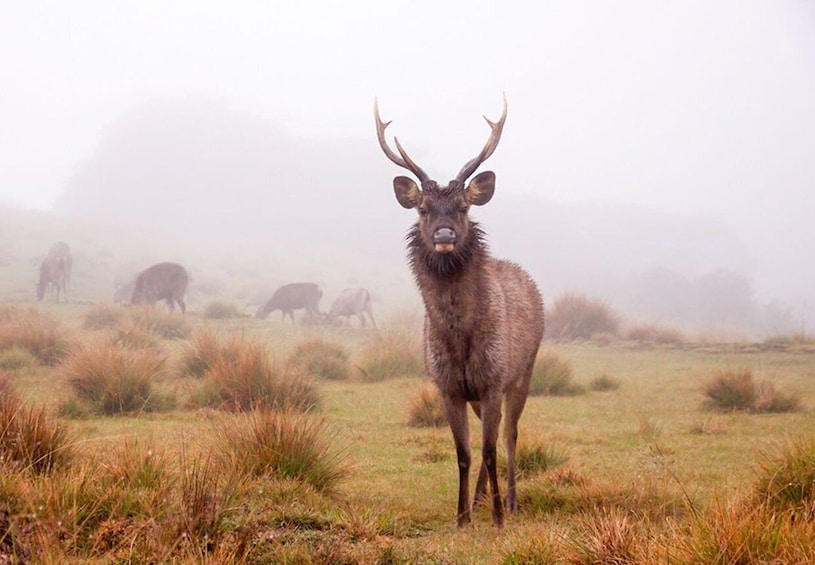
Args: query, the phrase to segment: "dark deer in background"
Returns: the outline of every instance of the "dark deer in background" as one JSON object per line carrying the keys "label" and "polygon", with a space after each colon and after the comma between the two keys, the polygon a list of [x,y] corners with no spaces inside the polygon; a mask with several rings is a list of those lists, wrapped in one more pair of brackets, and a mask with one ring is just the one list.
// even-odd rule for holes
{"label": "dark deer in background", "polygon": [[371,321],[375,329],[376,325],[372,310],[370,291],[364,288],[347,288],[342,291],[333,302],[330,310],[326,317],[327,321],[331,324],[337,317],[344,316],[346,319],[346,323],[350,325],[350,316],[357,316],[360,321],[362,327],[366,328],[366,314]]}
{"label": "dark deer in background", "polygon": [[312,321],[318,320],[322,317],[319,310],[319,302],[322,296],[322,291],[316,283],[291,283],[278,288],[267,302],[258,308],[256,315],[256,319],[265,319],[271,311],[281,310],[282,314],[281,320],[285,320],[286,315],[290,316],[294,325],[294,310],[305,309]]}
{"label": "dark deer in background", "polygon": [[518,421],[526,402],[533,365],[544,330],[543,303],[537,286],[525,271],[513,263],[493,258],[488,254],[483,231],[468,216],[470,205],[485,205],[494,193],[495,175],[490,170],[478,174],[465,186],[466,181],[497,147],[506,118],[507,106],[504,98],[503,114],[497,123],[488,122],[492,132],[481,153],[465,164],[457,176],[445,186],[433,181],[408,155],[395,138],[398,155],[388,147],[384,133],[390,122],[382,123],[375,101],[375,116],[379,145],[390,160],[413,173],[419,180],[420,186],[410,178],[398,175],[393,182],[397,200],[404,208],[418,210],[418,221],[407,235],[409,262],[425,305],[424,341],[427,370],[439,388],[456,447],[459,472],[459,487],[457,525],[461,527],[470,522],[469,475],[471,456],[466,408],[469,403],[483,423],[482,462],[475,492],[475,505],[486,497],[488,480],[491,493],[493,522],[501,526],[504,518],[496,467],[496,448],[503,399],[506,406],[504,437],[506,443],[508,480],[506,506],[511,513],[517,509],[515,453],[518,433]]}
{"label": "dark deer in background", "polygon": [[59,302],[60,291],[62,291],[67,303],[72,269],[72,257],[70,249],[67,243],[61,241],[52,245],[47,255],[40,265],[40,276],[37,285],[37,297],[38,301],[43,299],[47,289],[51,289],[53,295],[55,292],[56,302]]}
{"label": "dark deer in background", "polygon": [[186,305],[184,299],[189,281],[188,271],[180,264],[169,262],[163,262],[154,265],[141,272],[137,277],[130,301],[132,305],[146,304],[152,306],[160,300],[164,300],[170,310],[174,312],[174,307],[177,302],[183,315],[186,309]]}

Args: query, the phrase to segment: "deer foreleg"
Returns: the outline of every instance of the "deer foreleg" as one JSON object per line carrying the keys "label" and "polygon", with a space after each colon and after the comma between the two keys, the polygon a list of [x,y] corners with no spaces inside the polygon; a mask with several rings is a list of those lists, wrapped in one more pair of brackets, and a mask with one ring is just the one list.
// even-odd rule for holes
{"label": "deer foreleg", "polygon": [[466,402],[462,399],[444,398],[445,410],[455,443],[459,475],[459,490],[457,508],[457,524],[459,528],[466,526],[470,521],[469,488],[469,472],[471,461],[471,454],[469,442],[469,433],[466,410]]}

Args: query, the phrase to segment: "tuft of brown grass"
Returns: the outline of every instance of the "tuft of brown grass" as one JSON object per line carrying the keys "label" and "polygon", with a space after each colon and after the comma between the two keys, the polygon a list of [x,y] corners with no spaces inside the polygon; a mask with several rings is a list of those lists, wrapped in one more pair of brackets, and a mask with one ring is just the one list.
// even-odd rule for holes
{"label": "tuft of brown grass", "polygon": [[538,439],[526,440],[522,439],[517,443],[516,454],[516,464],[518,471],[526,475],[534,475],[549,471],[564,464],[568,459],[568,455],[562,447],[556,444],[544,442]]}
{"label": "tuft of brown grass", "polygon": [[617,565],[635,565],[642,562],[639,557],[638,552],[639,541],[643,539],[642,524],[627,513],[615,507],[607,509],[600,509],[579,515],[576,524],[576,534],[569,543],[574,557],[573,562],[588,565],[612,564]]}
{"label": "tuft of brown grass", "polygon": [[421,347],[419,337],[404,328],[378,330],[363,346],[359,356],[359,361],[357,365],[365,382],[377,382],[394,378],[423,376],[424,372],[424,366],[421,355]]}
{"label": "tuft of brown grass", "polygon": [[165,357],[148,350],[128,350],[105,344],[98,344],[85,347],[71,354],[63,368],[63,373],[77,396],[92,412],[102,414],[124,414],[165,409],[174,405],[174,399],[154,392],[152,387],[153,381],[164,374]]}
{"label": "tuft of brown grass", "polygon": [[24,404],[15,391],[8,374],[0,371],[0,461],[9,468],[15,467],[24,470],[31,470],[36,473],[47,473],[56,468],[64,468],[72,461],[75,453],[73,438],[65,426],[59,424],[51,419],[44,406],[32,407]]}
{"label": "tuft of brown grass", "polygon": [[196,329],[190,339],[183,344],[180,360],[180,369],[182,374],[198,378],[203,377],[216,361],[223,357],[228,349],[222,346],[217,335],[213,330],[206,328]]}
{"label": "tuft of brown grass", "polygon": [[558,297],[546,313],[546,333],[549,338],[558,341],[572,341],[580,339],[588,339],[597,334],[617,335],[620,323],[620,318],[605,301],[588,297],[583,293],[566,292]]}
{"label": "tuft of brown grass", "polygon": [[288,359],[287,366],[294,371],[298,371],[314,378],[330,380],[343,380],[349,378],[350,374],[349,356],[346,350],[339,344],[328,342],[317,336],[298,343]]}
{"label": "tuft of brown grass", "polygon": [[414,427],[441,427],[446,425],[447,421],[440,393],[438,389],[435,385],[424,385],[409,402],[408,409],[408,425]]}
{"label": "tuft of brown grass", "polygon": [[585,389],[573,381],[573,374],[571,364],[559,358],[556,354],[548,352],[539,352],[537,356],[531,377],[529,395],[534,396],[546,395],[557,396],[571,396],[585,393]]}
{"label": "tuft of brown grass", "polygon": [[36,359],[28,350],[18,346],[14,346],[10,348],[0,351],[0,370],[17,371],[31,366],[36,363]]}
{"label": "tuft of brown grass", "polygon": [[152,333],[164,339],[185,339],[191,332],[191,327],[180,313],[176,312],[172,312],[158,308],[152,308],[148,306],[142,306],[138,307],[131,307],[129,311],[131,319],[135,326]]}
{"label": "tuft of brown grass", "polygon": [[223,354],[214,360],[206,375],[206,384],[201,391],[200,404],[237,412],[247,411],[259,408],[278,410],[293,408],[304,411],[319,408],[320,403],[319,394],[312,381],[286,371],[270,361],[265,347],[260,344],[235,337],[227,348],[228,354]]}
{"label": "tuft of brown grass", "polygon": [[42,363],[48,365],[55,365],[66,356],[72,345],[68,332],[61,325],[58,321],[46,313],[41,312],[33,308],[22,309],[11,306],[5,306],[0,309],[0,351],[17,347],[27,350]]}
{"label": "tuft of brown grass", "polygon": [[212,301],[206,305],[203,311],[203,317],[206,319],[214,319],[218,320],[238,318],[243,317],[243,315],[233,303],[222,301]]}
{"label": "tuft of brown grass", "polygon": [[336,432],[330,430],[324,418],[301,413],[289,409],[277,412],[255,410],[230,418],[224,418],[216,426],[216,451],[222,455],[224,467],[232,474],[251,477],[266,476],[303,481],[323,493],[329,493],[335,490],[339,481],[347,475],[348,469],[344,462],[345,455],[334,447],[337,442]]}
{"label": "tuft of brown grass", "polygon": [[119,306],[103,303],[99,303],[92,306],[85,311],[83,315],[83,327],[86,329],[96,330],[114,328],[124,320],[125,316],[123,309]]}
{"label": "tuft of brown grass", "polygon": [[782,512],[790,511],[809,520],[815,519],[815,436],[810,434],[799,438],[785,440],[771,452],[764,453],[760,461],[758,475],[754,490],[756,500]]}
{"label": "tuft of brown grass", "polygon": [[704,404],[709,408],[725,411],[732,410],[739,410],[760,413],[780,413],[794,411],[800,409],[800,396],[794,393],[786,394],[776,390],[773,384],[766,380],[756,383],[751,368],[742,368],[735,370],[729,369],[717,371],[712,379],[704,385],[703,391],[707,399]]}
{"label": "tuft of brown grass", "polygon": [[590,381],[589,388],[594,391],[601,392],[613,391],[619,389],[621,385],[620,381],[611,377],[604,373],[604,374],[595,377]]}
{"label": "tuft of brown grass", "polygon": [[744,564],[761,563],[806,564],[815,562],[815,521],[803,520],[789,512],[781,512],[767,504],[751,504],[748,498],[737,495],[726,501],[718,497],[711,502],[702,513],[693,516],[688,526],[676,532],[665,541],[666,546],[670,547],[677,563],[699,563]]}

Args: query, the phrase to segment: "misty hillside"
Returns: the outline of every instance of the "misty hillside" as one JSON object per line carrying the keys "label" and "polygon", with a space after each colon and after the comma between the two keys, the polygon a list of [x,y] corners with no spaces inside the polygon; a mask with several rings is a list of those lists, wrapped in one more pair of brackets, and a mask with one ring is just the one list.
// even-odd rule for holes
{"label": "misty hillside", "polygon": [[[60,214],[115,226],[120,230],[148,231],[200,245],[205,255],[219,247],[227,257],[257,260],[252,270],[258,279],[286,282],[284,278],[309,276],[318,281],[376,281],[400,287],[399,291],[378,288],[380,295],[404,294],[410,282],[404,263],[404,235],[415,215],[396,204],[391,186],[391,177],[404,173],[383,157],[375,139],[372,118],[370,139],[313,140],[296,137],[274,123],[230,109],[225,103],[199,98],[157,100],[134,109],[106,127],[94,154],[78,165],[56,207]],[[686,323],[755,324],[761,307],[752,300],[750,252],[722,222],[708,217],[672,215],[630,206],[593,203],[562,205],[543,198],[518,194],[502,184],[500,170],[495,198],[472,215],[485,226],[494,255],[513,259],[531,271],[548,298],[570,289],[594,294],[639,317]],[[689,298],[698,293],[740,297],[732,307],[712,313],[710,297]],[[653,285],[655,279],[671,282],[664,288]],[[450,163],[450,171],[456,171],[462,163]]]}

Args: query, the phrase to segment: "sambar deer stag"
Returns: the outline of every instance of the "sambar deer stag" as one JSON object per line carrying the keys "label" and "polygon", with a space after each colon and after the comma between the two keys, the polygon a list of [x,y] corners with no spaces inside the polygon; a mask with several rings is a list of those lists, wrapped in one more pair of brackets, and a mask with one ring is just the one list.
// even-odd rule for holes
{"label": "sambar deer stag", "polygon": [[456,448],[459,476],[457,526],[462,527],[470,522],[469,484],[471,453],[467,414],[468,402],[483,424],[482,461],[475,491],[474,506],[486,498],[488,483],[492,501],[492,519],[497,526],[503,526],[504,516],[496,466],[496,448],[503,401],[506,409],[504,429],[507,457],[507,483],[506,507],[509,512],[517,511],[515,452],[518,435],[518,422],[526,402],[533,365],[544,331],[543,301],[536,284],[522,268],[511,262],[494,258],[489,254],[482,229],[468,215],[471,206],[483,206],[493,197],[496,175],[490,171],[481,172],[466,184],[467,180],[498,146],[507,113],[505,96],[502,115],[496,124],[487,119],[492,131],[482,151],[464,165],[455,178],[443,186],[433,180],[411,159],[395,137],[396,154],[385,140],[385,129],[391,122],[382,123],[375,99],[374,109],[379,145],[390,160],[414,174],[420,184],[405,176],[395,176],[393,184],[397,200],[405,209],[417,209],[418,220],[407,234],[408,260],[425,306],[424,343],[426,369],[439,388]]}

